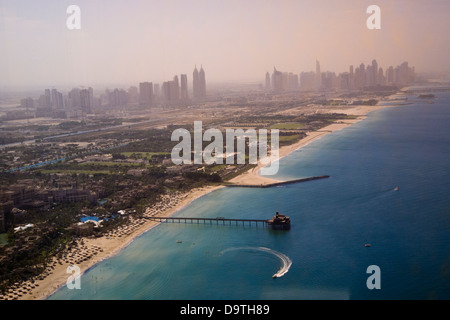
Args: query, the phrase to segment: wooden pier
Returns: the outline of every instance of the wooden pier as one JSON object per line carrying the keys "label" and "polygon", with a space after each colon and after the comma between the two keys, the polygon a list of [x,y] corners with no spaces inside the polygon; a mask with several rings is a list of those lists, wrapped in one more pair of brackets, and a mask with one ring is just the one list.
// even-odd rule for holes
{"label": "wooden pier", "polygon": [[214,218],[209,218],[187,217],[168,217],[154,216],[152,217],[147,217],[146,219],[160,222],[177,223],[186,223],[197,224],[204,223],[202,224],[231,225],[235,225],[250,226],[255,225],[257,226],[261,224],[264,227],[269,225],[269,220],[255,219],[228,219],[220,217]]}
{"label": "wooden pier", "polygon": [[158,216],[146,217],[146,219],[159,222],[183,223],[200,224],[200,223],[214,225],[212,224],[221,225],[235,225],[250,226],[254,225],[258,228],[259,224],[264,227],[269,226],[273,229],[284,230],[290,230],[290,218],[277,212],[276,211],[276,215],[271,219],[266,220],[260,219],[230,219],[221,217],[213,218],[189,217],[166,217]]}

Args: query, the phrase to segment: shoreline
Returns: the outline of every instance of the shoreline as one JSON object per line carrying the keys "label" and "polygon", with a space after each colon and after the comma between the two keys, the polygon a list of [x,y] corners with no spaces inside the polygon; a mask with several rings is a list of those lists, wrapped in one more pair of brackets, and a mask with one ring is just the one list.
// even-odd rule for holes
{"label": "shoreline", "polygon": [[[293,144],[279,148],[279,156],[277,161],[283,158],[309,144],[333,132],[346,128],[367,118],[369,113],[375,111],[391,107],[400,106],[396,104],[391,105],[359,106],[350,107],[343,109],[331,109],[323,110],[323,113],[343,113],[357,117],[354,119],[339,120],[327,126],[315,131],[306,132],[306,136]],[[249,185],[262,186],[282,182],[284,181],[260,175],[260,169],[266,166],[258,162],[257,166],[228,181],[236,185]]]}
{"label": "shoreline", "polygon": [[[161,223],[159,222],[147,220],[145,218],[136,224],[137,227],[129,232],[124,232],[117,236],[104,236],[97,238],[83,238],[83,243],[80,249],[82,251],[89,251],[90,248],[101,248],[99,252],[86,261],[74,264],[80,268],[80,276],[92,268],[99,263],[114,256],[131,244],[136,239]],[[30,294],[23,294],[16,299],[20,300],[45,300],[66,284],[67,279],[71,276],[71,273],[66,273],[67,269],[72,263],[68,263],[56,264],[48,276],[42,280],[34,280],[35,287]],[[223,186],[207,186],[189,191],[189,193],[181,194],[171,206],[169,197],[162,201],[168,201],[170,204],[161,210],[158,207],[158,215],[165,215],[170,216],[189,205],[193,201],[213,191],[225,187]],[[149,215],[152,208],[147,208],[145,215]]]}
{"label": "shoreline", "polygon": [[[104,260],[114,256],[129,245],[136,239],[159,224],[161,223],[144,219],[132,219],[131,228],[127,225],[119,228],[120,230],[110,232],[110,236],[106,235],[98,238],[82,238],[82,242],[76,245],[81,248],[75,250],[77,256],[85,254],[90,258],[85,258],[80,262],[75,263],[71,262],[57,263],[55,258],[53,264],[48,271],[48,275],[43,279],[35,281],[33,289],[18,296],[18,300],[44,300],[53,294],[66,283],[71,274],[66,272],[68,267],[73,264],[77,265],[80,269],[80,276]],[[316,131],[307,132],[305,137],[293,144],[279,148],[278,160],[330,133],[343,129],[367,118],[370,112],[390,107],[398,106],[396,103],[391,105],[359,106],[344,107],[344,109],[329,109],[321,110],[322,113],[343,113],[357,117],[353,119],[338,120],[327,126]],[[161,215],[170,216],[189,205],[193,201],[211,192],[226,187],[222,186],[208,186],[192,190],[187,193],[167,196],[161,203],[147,209],[144,215]],[[261,176],[259,172],[263,165],[259,164],[255,167],[228,181],[235,184],[260,185],[270,184],[284,181]]]}

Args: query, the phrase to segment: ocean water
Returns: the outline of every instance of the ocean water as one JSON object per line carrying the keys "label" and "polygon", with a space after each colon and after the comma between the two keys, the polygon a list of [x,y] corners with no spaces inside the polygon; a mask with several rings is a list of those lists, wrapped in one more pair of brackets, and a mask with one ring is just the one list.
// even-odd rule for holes
{"label": "ocean water", "polygon": [[[276,178],[290,179],[329,174],[331,178],[265,189],[224,188],[205,195],[176,214],[182,216],[268,219],[277,211],[291,217],[292,226],[290,231],[276,231],[261,227],[163,223],[142,235],[115,256],[98,264],[81,276],[81,290],[70,290],[65,285],[48,299],[283,299],[450,299],[450,92],[437,93],[432,105],[411,95],[408,101],[412,104],[372,112],[367,119],[352,126],[328,135],[280,160],[280,170]],[[366,271],[370,265],[378,265],[380,289],[367,289],[367,279],[372,275]]]}

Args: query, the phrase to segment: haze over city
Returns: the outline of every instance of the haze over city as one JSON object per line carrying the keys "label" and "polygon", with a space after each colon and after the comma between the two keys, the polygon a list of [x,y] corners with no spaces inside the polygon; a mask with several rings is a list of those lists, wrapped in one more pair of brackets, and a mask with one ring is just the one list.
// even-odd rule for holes
{"label": "haze over city", "polygon": [[172,300],[164,312],[176,315],[268,315],[280,317],[298,312],[297,300],[386,300],[450,299],[450,183],[450,40],[450,0],[121,0],[99,1],[77,0],[0,0],[0,300],[145,300],[159,308],[161,300]]}
{"label": "haze over city", "polygon": [[[1,78],[0,87],[115,84],[134,84],[144,81],[162,82],[180,73],[192,74],[193,66],[206,68],[209,82],[263,82],[265,73],[273,70],[274,65],[278,70],[291,72],[314,71],[316,59],[320,60],[322,69],[337,72],[348,71],[348,66],[371,62],[375,56],[381,66],[397,65],[407,60],[419,72],[449,72],[446,61],[450,53],[450,39],[446,31],[450,29],[450,23],[447,17],[450,3],[444,0],[428,1],[346,1],[233,1],[112,1],[104,2],[78,1],[74,3],[67,1],[3,1],[0,7]],[[381,9],[381,30],[370,30],[366,27],[367,7],[376,3]],[[81,30],[69,30],[66,26],[67,6],[77,4],[81,10]]]}

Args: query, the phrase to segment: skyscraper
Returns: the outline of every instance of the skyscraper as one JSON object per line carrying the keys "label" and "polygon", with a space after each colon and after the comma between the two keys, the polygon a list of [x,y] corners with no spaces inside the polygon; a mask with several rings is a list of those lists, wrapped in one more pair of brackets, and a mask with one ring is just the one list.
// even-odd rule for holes
{"label": "skyscraper", "polygon": [[80,97],[80,109],[85,113],[90,113],[92,112],[91,107],[92,109],[92,105],[91,96],[88,89],[83,89],[79,91]]}
{"label": "skyscraper", "polygon": [[359,68],[360,72],[360,80],[359,78],[360,87],[362,88],[366,86],[366,71],[364,63],[361,63]]}
{"label": "skyscraper", "polygon": [[316,79],[316,89],[319,90],[321,88],[322,84],[322,77],[320,69],[320,64],[318,60],[316,58],[316,75],[315,73]]}
{"label": "skyscraper", "polygon": [[270,76],[269,72],[266,72],[265,81],[265,88],[266,90],[270,90],[271,89]]}
{"label": "skyscraper", "polygon": [[133,103],[137,103],[139,100],[138,88],[135,86],[131,86],[128,90],[128,102]]}
{"label": "skyscraper", "polygon": [[152,106],[153,100],[153,83],[151,82],[141,82],[139,85],[139,101],[142,106]]}
{"label": "skyscraper", "polygon": [[51,104],[54,109],[62,109],[64,105],[63,104],[63,97],[62,93],[57,91],[56,89],[52,89],[51,92]]}
{"label": "skyscraper", "polygon": [[386,80],[388,85],[393,85],[394,83],[394,70],[393,66],[390,66],[386,71]]}
{"label": "skyscraper", "polygon": [[374,59],[373,58],[372,65],[372,79],[373,85],[377,85],[378,83],[378,73],[379,73],[377,61]]}
{"label": "skyscraper", "polygon": [[198,98],[199,96],[199,73],[195,65],[195,68],[193,72],[193,96],[194,98]]}
{"label": "skyscraper", "polygon": [[272,76],[272,85],[274,92],[282,92],[283,90],[283,73],[279,71],[274,67],[274,70]]}
{"label": "skyscraper", "polygon": [[69,109],[74,109],[79,108],[81,104],[80,101],[80,89],[78,88],[73,88],[68,94],[68,105],[67,105]]}
{"label": "skyscraper", "polygon": [[200,97],[205,97],[206,95],[206,83],[205,72],[201,65],[201,68],[199,74],[199,89]]}
{"label": "skyscraper", "polygon": [[44,98],[44,102],[43,100],[44,105],[43,106],[50,108],[52,106],[51,101],[51,96],[50,89],[45,89]]}
{"label": "skyscraper", "polygon": [[162,89],[163,101],[166,105],[170,105],[173,106],[178,104],[180,100],[180,87],[179,83],[178,76],[174,76],[173,80],[169,81],[163,82]]}
{"label": "skyscraper", "polygon": [[197,69],[195,65],[195,68],[193,72],[193,94],[194,98],[202,98],[206,96],[206,83],[205,72],[202,66],[199,72]]}
{"label": "skyscraper", "polygon": [[174,102],[175,102],[179,101],[180,97],[180,87],[179,83],[178,76],[174,76],[173,80],[170,83],[170,89],[171,93],[170,100]]}
{"label": "skyscraper", "polygon": [[188,90],[187,79],[187,75],[185,74],[181,74],[180,79],[180,99],[184,102],[186,102],[188,99]]}

